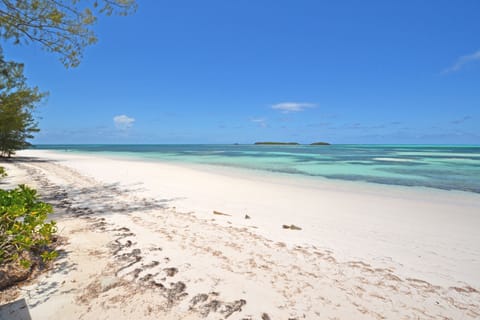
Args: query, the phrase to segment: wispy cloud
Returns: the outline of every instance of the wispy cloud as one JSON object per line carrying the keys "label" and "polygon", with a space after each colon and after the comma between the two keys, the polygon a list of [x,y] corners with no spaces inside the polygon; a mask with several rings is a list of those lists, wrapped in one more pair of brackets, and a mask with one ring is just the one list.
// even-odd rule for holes
{"label": "wispy cloud", "polygon": [[115,125],[117,129],[124,130],[126,130],[132,127],[134,122],[135,122],[135,119],[130,117],[126,115],[118,115],[113,118],[113,120]]}
{"label": "wispy cloud", "polygon": [[343,126],[343,129],[347,129],[356,130],[367,132],[368,131],[382,129],[388,128],[391,126],[390,125],[386,123],[374,124],[368,125],[357,122],[356,123],[352,123],[348,124],[348,123]]}
{"label": "wispy cloud", "polygon": [[271,106],[272,109],[281,111],[283,113],[299,112],[309,108],[311,108],[315,107],[315,104],[302,102],[284,102],[276,104],[275,104]]}
{"label": "wispy cloud", "polygon": [[263,118],[253,118],[249,120],[254,123],[255,123],[264,128],[267,127],[267,124],[265,119]]}
{"label": "wispy cloud", "polygon": [[450,123],[456,125],[461,124],[468,120],[472,118],[471,116],[464,116],[461,118],[452,120]]}
{"label": "wispy cloud", "polygon": [[316,123],[310,123],[305,126],[310,127],[315,127],[313,128],[320,127],[324,127],[328,126],[332,124],[331,122],[318,122]]}
{"label": "wispy cloud", "polygon": [[443,71],[443,73],[451,73],[459,71],[463,66],[469,63],[477,61],[480,61],[480,50],[479,50],[475,52],[475,53],[459,57],[455,63],[451,66]]}

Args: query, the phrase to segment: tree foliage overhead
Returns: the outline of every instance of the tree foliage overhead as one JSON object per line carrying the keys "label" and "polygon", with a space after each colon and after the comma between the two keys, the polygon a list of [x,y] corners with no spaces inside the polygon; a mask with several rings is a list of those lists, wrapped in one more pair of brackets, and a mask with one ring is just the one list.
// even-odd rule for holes
{"label": "tree foliage overhead", "polygon": [[37,87],[30,88],[26,84],[26,79],[23,73],[23,65],[15,62],[9,62],[5,61],[0,50],[0,156],[5,157],[10,157],[15,151],[26,147],[30,145],[27,140],[33,138],[33,133],[38,132],[37,123],[33,116],[33,112],[36,106],[43,98],[45,94],[40,92]]}
{"label": "tree foliage overhead", "polygon": [[0,37],[6,40],[13,40],[14,44],[37,42],[46,50],[60,55],[61,62],[67,67],[74,67],[79,65],[84,48],[89,45],[94,44],[97,40],[92,28],[100,14],[110,15],[114,14],[127,15],[135,11],[137,6],[135,0],[0,0]]}

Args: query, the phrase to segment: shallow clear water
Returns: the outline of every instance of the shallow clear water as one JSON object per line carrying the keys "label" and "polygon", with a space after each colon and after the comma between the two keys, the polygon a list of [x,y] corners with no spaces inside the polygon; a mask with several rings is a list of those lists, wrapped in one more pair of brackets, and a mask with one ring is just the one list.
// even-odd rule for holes
{"label": "shallow clear water", "polygon": [[303,145],[295,146],[237,145],[40,145],[33,148],[88,153],[97,153],[154,160],[227,166],[319,177],[356,181],[364,181],[383,184],[427,187],[450,190],[459,190],[480,193],[480,146],[415,145],[348,145],[314,146]]}

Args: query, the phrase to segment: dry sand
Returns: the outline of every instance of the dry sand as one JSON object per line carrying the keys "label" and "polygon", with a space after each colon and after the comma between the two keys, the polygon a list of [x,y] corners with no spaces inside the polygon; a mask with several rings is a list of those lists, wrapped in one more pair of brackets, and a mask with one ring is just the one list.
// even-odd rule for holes
{"label": "dry sand", "polygon": [[[374,319],[478,319],[480,315],[480,195],[466,193],[384,186],[369,184],[302,179],[295,176],[275,176],[264,173],[206,167],[186,166],[44,151],[32,150],[19,153],[24,159],[5,165],[10,174],[9,183],[25,182],[41,189],[46,200],[54,204],[60,234],[67,239],[55,268],[20,289],[18,294],[27,299],[33,319]],[[296,230],[281,228],[292,224],[302,229]]]}

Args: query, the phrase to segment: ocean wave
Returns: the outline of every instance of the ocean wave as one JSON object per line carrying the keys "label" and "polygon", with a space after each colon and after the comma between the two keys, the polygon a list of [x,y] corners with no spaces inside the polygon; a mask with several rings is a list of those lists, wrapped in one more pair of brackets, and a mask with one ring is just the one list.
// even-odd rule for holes
{"label": "ocean wave", "polygon": [[373,160],[380,161],[397,162],[418,162],[417,160],[401,158],[373,158]]}

